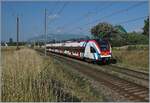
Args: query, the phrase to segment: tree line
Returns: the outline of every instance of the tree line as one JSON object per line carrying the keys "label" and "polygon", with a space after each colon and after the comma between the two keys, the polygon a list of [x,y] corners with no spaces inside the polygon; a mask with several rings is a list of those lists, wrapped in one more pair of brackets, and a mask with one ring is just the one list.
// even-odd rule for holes
{"label": "tree line", "polygon": [[93,39],[106,39],[110,41],[113,47],[114,46],[119,46],[128,45],[143,44],[148,44],[149,42],[149,18],[148,16],[146,20],[144,20],[144,27],[142,28],[143,30],[143,32],[136,32],[134,31],[129,33],[125,30],[123,26],[119,25],[113,26],[113,25],[106,22],[99,23],[91,28],[91,34]]}

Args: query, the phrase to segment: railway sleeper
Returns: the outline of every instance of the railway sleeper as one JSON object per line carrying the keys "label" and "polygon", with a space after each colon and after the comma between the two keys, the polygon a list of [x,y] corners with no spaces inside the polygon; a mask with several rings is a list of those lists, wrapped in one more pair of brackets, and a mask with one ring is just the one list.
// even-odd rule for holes
{"label": "railway sleeper", "polygon": [[142,93],[138,95],[141,97],[148,97],[149,96],[148,93]]}
{"label": "railway sleeper", "polygon": [[144,90],[142,89],[134,89],[129,91],[131,93],[140,92]]}
{"label": "railway sleeper", "polygon": [[141,100],[137,100],[134,96],[129,96],[128,99],[132,101],[139,101]]}
{"label": "railway sleeper", "polygon": [[[113,83],[121,84],[126,85],[131,85],[131,83],[129,83],[123,80],[121,80],[117,78],[116,80],[112,80],[114,79],[110,80],[114,82]],[[132,83],[132,85],[133,85],[133,84]]]}
{"label": "railway sleeper", "polygon": [[[120,87],[121,85],[122,88],[131,87],[131,84],[128,84],[118,83],[113,84],[116,85]],[[133,86],[132,85],[132,87],[133,87]]]}
{"label": "railway sleeper", "polygon": [[125,90],[133,90],[138,89],[140,88],[130,85],[128,86],[122,86],[121,88]]}
{"label": "railway sleeper", "polygon": [[140,97],[145,98],[149,97],[148,94],[143,94],[139,95]]}
{"label": "railway sleeper", "polygon": [[123,85],[127,86],[125,85],[131,85],[131,84],[121,80],[116,80],[118,79],[114,80],[113,79],[111,80],[110,80],[112,84]]}
{"label": "railway sleeper", "polygon": [[125,93],[123,94],[124,98],[128,99],[129,101],[140,102],[141,102],[141,98],[139,98],[135,95],[131,95],[130,93]]}
{"label": "railway sleeper", "polygon": [[126,98],[131,100],[135,100],[140,101],[142,100],[147,101],[143,99],[145,98],[138,96],[140,95],[131,94],[130,92],[126,91],[122,91],[122,90],[118,88],[118,90],[117,91]]}
{"label": "railway sleeper", "polygon": [[[110,86],[110,82],[109,85],[113,90],[117,92],[121,95],[128,99],[132,100],[136,100],[139,101],[143,100],[143,98],[142,98],[137,95],[129,93],[129,91],[125,90],[121,90],[123,89],[119,87],[118,89],[118,86],[112,85]],[[134,88],[135,88],[135,87],[134,86]],[[132,97],[131,98],[131,96],[132,96]],[[137,99],[138,97],[138,100]]]}
{"label": "railway sleeper", "polygon": [[[131,88],[136,88],[130,84],[117,84],[117,86],[119,86],[121,88],[126,90],[126,88],[130,89]],[[115,83],[115,85],[116,85],[116,84]]]}
{"label": "railway sleeper", "polygon": [[144,93],[148,94],[148,91],[142,91],[140,92],[136,92],[133,94],[139,95]]}
{"label": "railway sleeper", "polygon": [[141,97],[144,99],[142,100],[149,101],[149,96]]}
{"label": "railway sleeper", "polygon": [[149,97],[146,97],[145,100],[149,101]]}
{"label": "railway sleeper", "polygon": [[132,94],[132,96],[130,93],[129,95],[125,95],[125,99],[126,98],[130,100],[135,102],[136,101],[143,102],[144,101],[148,101],[146,100],[142,97],[138,96],[140,95],[136,95]]}
{"label": "railway sleeper", "polygon": [[123,88],[126,90],[126,91],[138,89],[140,88],[132,86],[130,87]]}

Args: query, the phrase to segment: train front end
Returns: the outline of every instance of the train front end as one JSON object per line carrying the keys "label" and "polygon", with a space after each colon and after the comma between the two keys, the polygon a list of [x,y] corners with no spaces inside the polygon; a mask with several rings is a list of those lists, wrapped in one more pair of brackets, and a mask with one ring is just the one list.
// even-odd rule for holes
{"label": "train front end", "polygon": [[100,53],[99,54],[99,60],[103,62],[103,63],[107,63],[105,62],[109,63],[112,56],[111,46],[109,42],[106,40],[101,40],[103,41],[97,40],[97,42],[99,46]]}

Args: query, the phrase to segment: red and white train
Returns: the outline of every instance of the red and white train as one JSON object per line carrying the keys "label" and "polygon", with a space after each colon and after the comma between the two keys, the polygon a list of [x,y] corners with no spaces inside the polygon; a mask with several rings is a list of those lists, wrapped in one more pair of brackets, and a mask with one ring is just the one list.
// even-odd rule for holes
{"label": "red and white train", "polygon": [[104,63],[109,62],[110,58],[111,60],[112,54],[111,47],[110,43],[106,40],[97,40],[93,39],[93,40],[74,41],[69,41],[61,43],[52,43],[46,44],[47,51],[53,52],[56,53],[65,55],[80,59],[81,59],[92,62],[102,62]]}

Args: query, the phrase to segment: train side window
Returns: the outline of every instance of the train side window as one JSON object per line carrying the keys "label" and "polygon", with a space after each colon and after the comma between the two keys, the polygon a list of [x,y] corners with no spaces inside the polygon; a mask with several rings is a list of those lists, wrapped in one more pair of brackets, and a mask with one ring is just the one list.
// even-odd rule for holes
{"label": "train side window", "polygon": [[92,53],[96,53],[95,49],[92,47],[90,47],[90,52]]}

